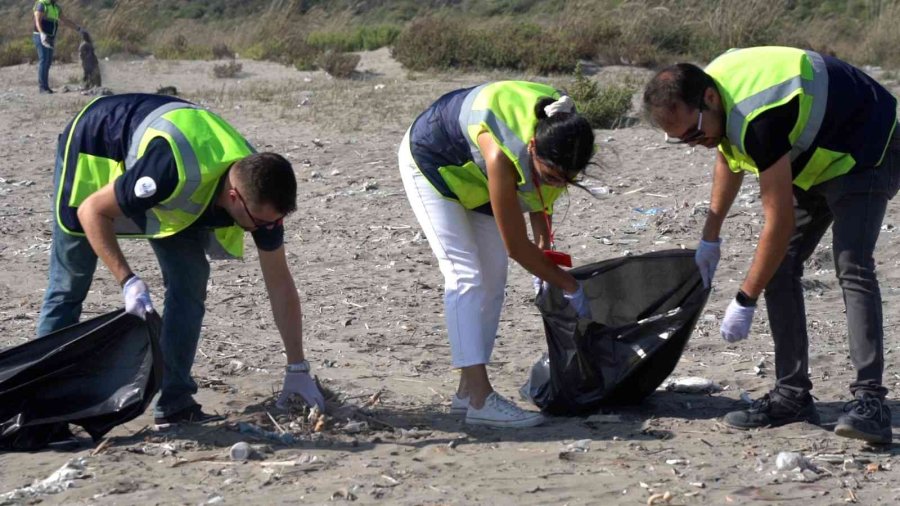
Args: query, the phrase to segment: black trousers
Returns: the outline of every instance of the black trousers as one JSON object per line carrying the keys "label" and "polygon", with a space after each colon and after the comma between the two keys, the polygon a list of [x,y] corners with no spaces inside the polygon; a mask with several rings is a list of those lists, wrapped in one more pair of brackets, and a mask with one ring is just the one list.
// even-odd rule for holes
{"label": "black trousers", "polygon": [[783,393],[802,396],[813,388],[808,373],[808,335],[802,285],[803,264],[810,256],[828,228],[833,225],[833,253],[836,275],[843,293],[847,320],[850,356],[858,376],[849,388],[853,394],[870,393],[883,397],[887,391],[881,384],[884,364],[882,303],[873,255],[888,203],[897,193],[900,186],[900,127],[898,127],[881,164],[876,167],[857,167],[847,174],[812,187],[807,192],[794,186],[795,208],[795,232],[784,260],[764,291],[775,349],[776,385]]}

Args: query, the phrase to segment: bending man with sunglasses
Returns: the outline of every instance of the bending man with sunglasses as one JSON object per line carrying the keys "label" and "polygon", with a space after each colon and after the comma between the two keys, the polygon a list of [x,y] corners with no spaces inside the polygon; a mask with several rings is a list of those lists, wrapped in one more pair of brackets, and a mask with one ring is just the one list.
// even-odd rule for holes
{"label": "bending man with sunglasses", "polygon": [[165,363],[162,387],[154,412],[158,428],[214,420],[192,399],[198,387],[190,375],[204,317],[210,258],[242,258],[244,233],[250,231],[258,250],[260,264],[276,323],[284,343],[288,364],[279,406],[295,393],[308,403],[323,406],[324,400],[309,372],[302,345],[300,301],[285,256],[283,218],[296,209],[296,181],[291,163],[275,153],[255,153],[249,142],[219,116],[178,98],[155,95],[133,94],[97,98],[82,110],[59,137],[55,174],[54,223],[49,279],[37,331],[40,337],[78,322],[99,256],[121,286],[126,311],[142,318],[154,309],[147,284],[131,268],[118,244],[118,238],[148,238],[160,264],[165,290],[165,310],[162,315],[161,345]]}
{"label": "bending man with sunglasses", "polygon": [[751,266],[721,323],[721,335],[731,343],[748,337],[758,297],[764,292],[775,350],[776,384],[772,391],[746,409],[726,414],[725,423],[741,429],[776,426],[799,421],[820,422],[810,391],[807,329],[802,285],[803,266],[830,225],[833,230],[833,251],[836,273],[845,300],[851,359],[858,375],[850,387],[853,398],[836,424],[836,434],[876,443],[891,443],[891,414],[885,403],[882,308],[873,255],[886,208],[900,187],[900,140],[896,132],[896,100],[888,91],[860,70],[836,58],[794,48],[758,47],[730,51],[718,57],[704,70],[689,64],[676,64],[657,73],[644,92],[644,106],[653,122],[665,131],[669,141],[717,148],[710,207],[696,259],[705,284],[710,284],[718,264],[721,226],[740,188],[745,172],[758,176],[765,221]]}

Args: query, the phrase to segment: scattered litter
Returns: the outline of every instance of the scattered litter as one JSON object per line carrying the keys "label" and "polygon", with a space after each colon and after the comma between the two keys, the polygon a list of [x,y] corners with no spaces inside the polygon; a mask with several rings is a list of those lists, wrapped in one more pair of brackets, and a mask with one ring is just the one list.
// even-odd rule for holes
{"label": "scattered litter", "polygon": [[297,471],[307,472],[319,470],[325,466],[325,461],[314,455],[302,454],[295,459],[283,461],[269,462],[263,462],[258,465],[268,470],[278,468],[292,468],[292,470]]}
{"label": "scattered litter", "polygon": [[830,464],[843,464],[845,457],[844,455],[834,454],[819,454],[812,457],[811,460],[819,461]]}
{"label": "scattered litter", "polygon": [[432,435],[432,431],[427,431],[419,429],[414,428],[409,430],[400,428],[399,430],[401,438],[419,439],[420,438],[427,437]]}
{"label": "scattered litter", "polygon": [[229,451],[229,457],[235,461],[245,461],[255,457],[255,450],[247,443],[242,441],[234,444]]}
{"label": "scattered litter", "polygon": [[369,191],[378,189],[378,185],[377,181],[372,180],[374,181],[369,181],[365,182],[362,188],[363,191]]}
{"label": "scattered litter", "polygon": [[333,493],[330,498],[332,501],[336,499],[343,499],[349,501],[355,501],[357,498],[355,494],[349,490],[344,488]]}
{"label": "scattered litter", "polygon": [[253,424],[245,422],[241,422],[238,424],[239,432],[254,435],[288,445],[296,443],[297,441],[296,437],[290,433],[285,433],[281,434],[263,429]]}
{"label": "scattered litter", "polygon": [[647,505],[651,506],[655,504],[665,503],[669,503],[673,497],[670,491],[667,491],[663,493],[656,493],[650,496],[647,501]]}
{"label": "scattered litter", "polygon": [[722,391],[722,386],[712,380],[706,378],[690,376],[692,377],[681,377],[671,378],[662,384],[664,389],[671,392],[686,393],[714,393]]}
{"label": "scattered litter", "polygon": [[640,207],[632,209],[641,214],[648,215],[652,216],[662,214],[667,210],[663,208],[653,207],[645,209]]}
{"label": "scattered litter", "polygon": [[863,463],[851,457],[847,457],[849,458],[845,458],[842,464],[842,470],[846,472],[851,471],[862,469],[864,465]]}
{"label": "scattered litter", "polygon": [[44,480],[40,481],[35,481],[32,485],[20,488],[4,494],[0,495],[0,503],[4,504],[16,502],[20,502],[25,499],[30,499],[29,503],[42,501],[38,497],[42,495],[56,494],[74,487],[74,480],[83,479],[90,477],[86,469],[87,457],[80,457],[70,460]]}
{"label": "scattered litter", "polygon": [[378,84],[374,86],[375,91],[376,90],[381,90],[385,88],[387,86],[384,84]]}
{"label": "scattered litter", "polygon": [[756,366],[754,367],[754,371],[757,376],[764,376],[765,364],[765,358],[761,358],[758,362]]}
{"label": "scattered litter", "polygon": [[344,431],[348,434],[355,434],[367,431],[369,428],[368,423],[364,421],[349,421],[344,427]]}
{"label": "scattered litter", "polygon": [[780,471],[790,471],[796,469],[800,469],[801,471],[810,467],[809,461],[801,454],[797,452],[780,452],[776,458],[776,469]]}
{"label": "scattered litter", "polygon": [[692,482],[688,485],[698,488],[704,489],[706,486],[704,482]]}
{"label": "scattered litter", "polygon": [[680,465],[686,465],[690,464],[690,461],[686,459],[676,458],[674,459],[668,459],[665,461],[667,465],[673,465],[671,466]]}
{"label": "scattered litter", "polygon": [[566,446],[564,452],[589,452],[592,440],[590,439],[583,439],[574,442]]}
{"label": "scattered litter", "polygon": [[208,504],[219,504],[224,502],[224,498],[222,496],[218,495],[214,495],[205,503]]}

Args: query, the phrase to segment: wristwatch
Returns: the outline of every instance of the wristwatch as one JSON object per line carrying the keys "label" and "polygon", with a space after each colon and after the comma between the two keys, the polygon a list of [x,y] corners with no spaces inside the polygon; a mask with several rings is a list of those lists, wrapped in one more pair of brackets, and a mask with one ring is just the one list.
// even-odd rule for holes
{"label": "wristwatch", "polygon": [[310,365],[308,361],[304,359],[300,362],[292,364],[288,364],[286,367],[286,372],[291,373],[310,373]]}
{"label": "wristwatch", "polygon": [[738,304],[744,307],[756,307],[757,303],[757,298],[753,298],[740,289],[735,298]]}

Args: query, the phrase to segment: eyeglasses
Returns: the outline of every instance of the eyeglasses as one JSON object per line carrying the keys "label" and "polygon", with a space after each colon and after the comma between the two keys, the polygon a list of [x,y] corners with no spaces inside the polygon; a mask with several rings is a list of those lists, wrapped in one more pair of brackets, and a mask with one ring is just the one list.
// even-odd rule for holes
{"label": "eyeglasses", "polygon": [[232,189],[235,193],[240,201],[246,213],[253,223],[256,228],[270,228],[281,223],[285,216],[283,216],[276,220],[268,221],[260,220],[253,216],[246,204],[246,203],[239,191],[238,192],[237,188],[232,187]]}
{"label": "eyeglasses", "polygon": [[671,137],[667,134],[665,134],[665,142],[669,144],[682,144],[694,142],[700,140],[706,135],[702,130],[703,109],[699,111],[697,126],[690,130],[685,135],[680,138],[675,137]]}
{"label": "eyeglasses", "polygon": [[539,180],[548,185],[556,187],[564,187],[573,182],[565,174],[564,170],[557,165],[551,162],[549,162],[535,155],[533,155],[534,160],[538,161],[545,167],[551,170],[538,171],[536,167],[533,165],[533,170]]}

